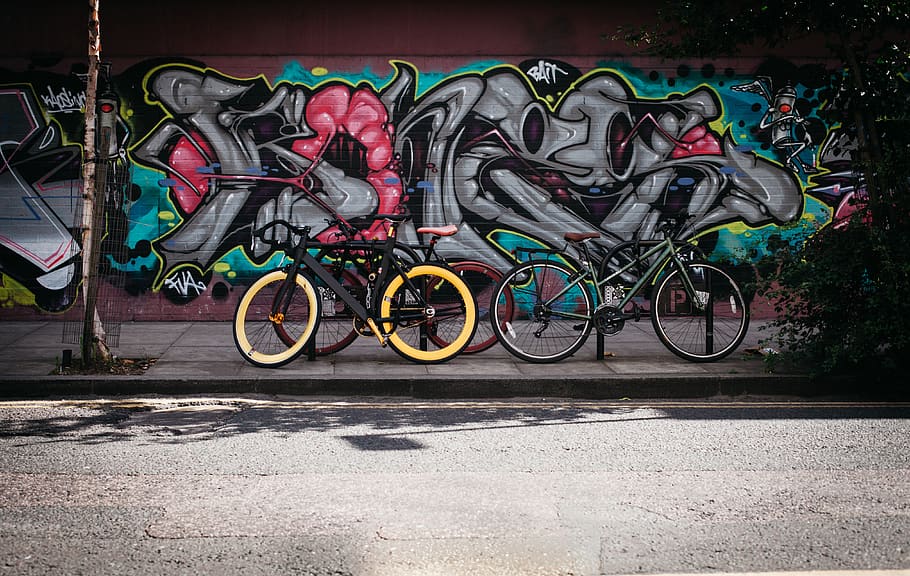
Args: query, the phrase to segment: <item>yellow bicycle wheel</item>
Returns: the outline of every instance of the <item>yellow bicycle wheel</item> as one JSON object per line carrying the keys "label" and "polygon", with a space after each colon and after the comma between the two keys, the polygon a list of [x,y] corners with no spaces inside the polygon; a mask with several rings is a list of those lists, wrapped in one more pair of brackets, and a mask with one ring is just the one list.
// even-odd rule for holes
{"label": "yellow bicycle wheel", "polygon": [[274,271],[265,275],[251,285],[238,303],[234,317],[233,327],[235,344],[243,357],[249,362],[259,367],[276,367],[286,364],[294,359],[301,353],[317,327],[320,315],[320,301],[313,283],[304,275],[298,274],[296,278],[296,288],[286,306],[275,306],[288,275],[283,271]]}
{"label": "yellow bicycle wheel", "polygon": [[477,307],[475,299],[470,289],[463,279],[449,268],[433,264],[420,264],[406,272],[413,289],[399,276],[394,277],[385,288],[380,308],[381,317],[389,322],[383,322],[383,332],[390,333],[389,344],[401,356],[419,363],[439,363],[447,361],[457,355],[470,343],[477,326]]}

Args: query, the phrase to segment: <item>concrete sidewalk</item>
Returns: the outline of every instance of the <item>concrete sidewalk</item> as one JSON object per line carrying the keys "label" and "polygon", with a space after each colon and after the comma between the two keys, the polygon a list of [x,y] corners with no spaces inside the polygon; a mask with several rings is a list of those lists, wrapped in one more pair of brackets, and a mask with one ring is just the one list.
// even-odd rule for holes
{"label": "concrete sidewalk", "polygon": [[119,345],[111,350],[123,358],[158,358],[142,375],[53,375],[67,348],[78,357],[79,346],[62,343],[63,323],[54,321],[0,321],[0,397],[148,394],[262,393],[267,394],[394,396],[460,398],[523,396],[608,399],[629,398],[688,398],[743,394],[810,396],[824,393],[803,371],[769,373],[761,355],[749,352],[762,348],[772,334],[754,321],[745,341],[735,353],[717,363],[691,363],[674,356],[659,342],[648,322],[630,323],[619,335],[605,339],[605,358],[597,360],[595,334],[575,356],[554,364],[530,364],[514,357],[499,345],[478,354],[462,355],[442,365],[416,365],[370,338],[359,338],[352,346],[334,355],[309,360],[304,356],[279,369],[261,369],[247,363],[235,348],[230,322],[135,322],[122,324]]}

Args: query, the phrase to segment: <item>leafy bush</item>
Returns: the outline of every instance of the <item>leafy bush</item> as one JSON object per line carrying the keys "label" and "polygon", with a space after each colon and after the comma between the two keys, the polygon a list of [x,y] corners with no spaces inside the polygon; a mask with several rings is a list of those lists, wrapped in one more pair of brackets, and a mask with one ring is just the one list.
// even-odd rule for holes
{"label": "leafy bush", "polygon": [[766,271],[759,293],[774,302],[777,318],[772,324],[784,359],[808,366],[819,377],[837,376],[862,377],[856,381],[879,386],[902,380],[910,366],[910,248],[908,218],[895,218],[886,226],[872,226],[861,210],[844,227],[829,226],[819,231],[798,248],[780,243],[773,258],[763,263]]}

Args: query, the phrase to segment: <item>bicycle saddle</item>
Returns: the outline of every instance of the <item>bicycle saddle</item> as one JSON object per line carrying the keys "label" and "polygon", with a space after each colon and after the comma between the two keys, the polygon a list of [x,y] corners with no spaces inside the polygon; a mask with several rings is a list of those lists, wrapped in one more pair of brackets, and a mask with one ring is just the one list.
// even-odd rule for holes
{"label": "bicycle saddle", "polygon": [[568,232],[564,234],[564,239],[570,242],[580,242],[589,239],[598,238],[602,235],[597,232]]}
{"label": "bicycle saddle", "polygon": [[416,232],[420,234],[430,234],[438,236],[450,236],[456,234],[458,230],[457,226],[453,224],[445,226],[437,227],[423,227],[417,228]]}

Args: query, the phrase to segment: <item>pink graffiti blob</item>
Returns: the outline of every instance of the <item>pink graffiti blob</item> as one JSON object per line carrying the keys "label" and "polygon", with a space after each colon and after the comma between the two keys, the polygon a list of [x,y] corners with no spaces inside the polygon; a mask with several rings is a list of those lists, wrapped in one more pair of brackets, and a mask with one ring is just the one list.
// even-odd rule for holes
{"label": "pink graffiti blob", "polygon": [[[198,134],[191,134],[189,138],[182,135],[171,152],[167,161],[172,170],[168,177],[178,183],[171,186],[173,194],[179,206],[185,213],[190,214],[194,212],[208,192],[208,175],[203,173],[198,168],[209,165],[206,156],[211,157],[212,153],[204,139]],[[189,182],[193,188],[180,183],[185,180]]]}
{"label": "pink graffiti blob", "polygon": [[700,125],[693,128],[683,135],[680,140],[676,142],[676,146],[671,155],[674,158],[682,158],[697,155],[720,155],[723,153],[717,138],[713,133],[709,132],[705,126]]}
{"label": "pink graffiti blob", "polygon": [[[325,88],[313,95],[307,106],[305,116],[308,126],[316,132],[316,136],[295,141],[291,146],[294,151],[312,160],[320,157],[334,137],[345,133],[363,144],[366,150],[365,158],[369,173],[366,179],[377,192],[379,200],[378,213],[383,214],[394,213],[402,197],[402,187],[398,175],[389,167],[393,157],[392,140],[393,130],[388,121],[388,115],[384,105],[373,92],[367,89],[357,89],[352,93],[348,86],[336,85]],[[362,232],[364,239],[384,238],[386,233],[382,221],[376,221],[369,229]],[[330,237],[335,232],[328,230],[321,235]]]}

